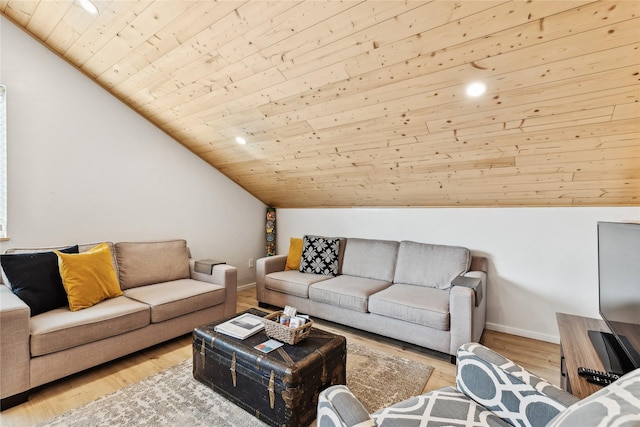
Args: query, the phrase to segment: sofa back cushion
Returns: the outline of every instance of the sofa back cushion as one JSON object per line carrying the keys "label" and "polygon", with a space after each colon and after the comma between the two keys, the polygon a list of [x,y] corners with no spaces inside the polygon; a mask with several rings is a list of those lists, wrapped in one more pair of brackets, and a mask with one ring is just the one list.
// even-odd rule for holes
{"label": "sofa back cushion", "polygon": [[173,240],[171,241],[139,242],[120,242],[115,244],[116,257],[119,269],[120,288],[125,289],[174,280],[189,278],[190,274],[188,249],[185,240]]}
{"label": "sofa back cushion", "polygon": [[448,289],[453,278],[468,271],[471,261],[471,254],[467,248],[452,246],[427,244],[408,241],[402,241],[399,248],[397,264],[393,281],[397,283],[431,287],[442,289]]}
{"label": "sofa back cushion", "polygon": [[342,274],[386,281],[391,282],[394,276],[395,266],[398,253],[398,242],[394,241],[368,239],[348,238],[346,243],[342,268]]}

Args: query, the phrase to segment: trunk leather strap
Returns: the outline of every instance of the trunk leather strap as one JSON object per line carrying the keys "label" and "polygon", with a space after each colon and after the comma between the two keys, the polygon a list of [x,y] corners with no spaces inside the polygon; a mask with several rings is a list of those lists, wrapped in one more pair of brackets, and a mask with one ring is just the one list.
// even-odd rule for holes
{"label": "trunk leather strap", "polygon": [[323,384],[326,383],[327,377],[328,376],[326,364],[326,359],[324,353],[318,349],[314,351],[319,354],[321,354],[320,355],[322,359],[322,371],[321,380]]}
{"label": "trunk leather strap", "polygon": [[232,358],[230,370],[231,371],[233,386],[235,388],[237,383],[236,368],[236,355],[235,351],[232,355]]}
{"label": "trunk leather strap", "polygon": [[270,405],[271,409],[274,409],[275,403],[275,374],[273,370],[272,369],[270,376],[269,384],[268,389],[269,393]]}

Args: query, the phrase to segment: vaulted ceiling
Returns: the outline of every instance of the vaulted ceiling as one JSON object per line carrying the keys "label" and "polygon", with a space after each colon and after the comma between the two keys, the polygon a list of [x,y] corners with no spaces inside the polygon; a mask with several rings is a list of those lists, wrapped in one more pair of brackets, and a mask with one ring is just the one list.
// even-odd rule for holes
{"label": "vaulted ceiling", "polygon": [[[591,206],[640,205],[640,1],[225,1],[123,1],[93,0],[99,11],[93,16],[73,1],[26,1],[0,0],[0,12],[165,132],[268,205],[280,207],[363,206]],[[484,81],[488,92],[474,99],[465,95],[465,86],[472,81]],[[245,138],[246,145],[237,144],[235,137]]]}

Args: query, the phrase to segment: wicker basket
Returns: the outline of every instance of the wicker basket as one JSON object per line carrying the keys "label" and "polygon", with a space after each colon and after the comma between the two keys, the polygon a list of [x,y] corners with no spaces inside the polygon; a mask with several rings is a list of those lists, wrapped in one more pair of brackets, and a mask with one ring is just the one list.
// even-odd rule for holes
{"label": "wicker basket", "polygon": [[292,345],[296,344],[306,338],[310,334],[313,323],[314,322],[310,319],[303,325],[296,328],[292,328],[282,325],[277,322],[280,316],[286,314],[280,310],[264,317],[263,320],[265,328],[265,332],[269,337]]}

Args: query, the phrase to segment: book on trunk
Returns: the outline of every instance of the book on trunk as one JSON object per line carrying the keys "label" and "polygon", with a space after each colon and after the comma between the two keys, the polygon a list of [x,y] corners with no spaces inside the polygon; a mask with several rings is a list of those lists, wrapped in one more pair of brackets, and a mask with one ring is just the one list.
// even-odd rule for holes
{"label": "book on trunk", "polygon": [[264,324],[262,318],[258,316],[248,313],[246,313],[215,326],[215,331],[219,333],[227,335],[242,340],[264,329]]}

